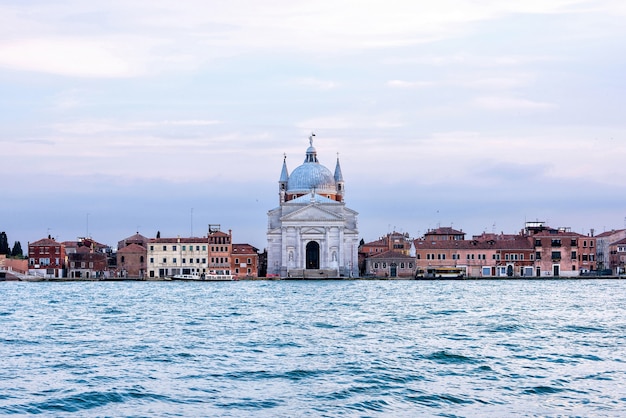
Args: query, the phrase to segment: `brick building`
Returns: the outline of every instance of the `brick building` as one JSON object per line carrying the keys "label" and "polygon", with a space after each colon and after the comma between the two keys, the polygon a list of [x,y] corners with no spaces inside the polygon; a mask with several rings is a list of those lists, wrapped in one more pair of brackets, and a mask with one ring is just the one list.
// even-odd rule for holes
{"label": "brick building", "polygon": [[233,262],[232,273],[235,277],[242,278],[255,278],[259,277],[259,258],[258,249],[248,244],[232,244],[232,256]]}
{"label": "brick building", "polygon": [[68,254],[68,277],[72,279],[101,279],[108,278],[108,264],[107,253],[93,250],[91,247],[83,246],[79,246],[75,252]]}
{"label": "brick building", "polygon": [[65,277],[66,271],[66,254],[64,245],[56,241],[53,238],[49,237],[28,244],[28,264],[29,274],[43,276],[49,278],[60,278]]}
{"label": "brick building", "polygon": [[144,279],[146,274],[147,262],[146,264],[147,249],[144,247],[135,243],[131,243],[119,249],[116,254],[117,264],[117,277],[133,279]]}

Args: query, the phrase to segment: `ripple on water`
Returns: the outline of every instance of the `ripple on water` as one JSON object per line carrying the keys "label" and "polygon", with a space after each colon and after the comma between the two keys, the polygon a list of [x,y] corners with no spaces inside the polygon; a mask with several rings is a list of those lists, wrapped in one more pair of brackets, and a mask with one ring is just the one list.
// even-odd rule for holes
{"label": "ripple on water", "polygon": [[160,401],[170,401],[170,399],[166,396],[146,392],[136,389],[130,389],[123,391],[110,391],[106,392],[96,391],[89,391],[70,395],[63,397],[52,398],[45,401],[4,407],[5,412],[11,414],[31,414],[75,412],[87,411],[93,409],[106,407],[111,404],[122,404],[126,402],[137,401],[143,402]]}
{"label": "ripple on water", "polygon": [[619,281],[480,281],[430,282],[402,281],[244,282],[209,288],[203,283],[60,283],[0,285],[0,359],[0,415],[91,416],[283,416],[512,416],[519,415],[556,416],[566,411],[582,416],[620,416],[626,397],[626,361],[622,355],[626,326],[626,293]]}
{"label": "ripple on water", "polygon": [[477,362],[477,360],[471,358],[463,355],[458,354],[450,353],[444,350],[440,350],[442,351],[437,351],[431,354],[426,356],[425,359],[433,361],[442,364],[473,364]]}

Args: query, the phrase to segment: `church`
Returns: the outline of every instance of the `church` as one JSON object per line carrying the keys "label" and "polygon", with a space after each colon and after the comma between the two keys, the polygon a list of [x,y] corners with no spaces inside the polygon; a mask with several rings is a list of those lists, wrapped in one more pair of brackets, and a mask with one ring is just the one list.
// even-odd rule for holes
{"label": "church", "polygon": [[344,182],[338,157],[334,173],[319,162],[313,142],[314,134],[309,137],[309,146],[303,163],[289,174],[285,155],[278,185],[279,206],[268,212],[268,234],[267,275],[276,277],[300,279],[346,278],[358,275],[358,242],[357,212],[345,206],[344,197],[345,193]]}

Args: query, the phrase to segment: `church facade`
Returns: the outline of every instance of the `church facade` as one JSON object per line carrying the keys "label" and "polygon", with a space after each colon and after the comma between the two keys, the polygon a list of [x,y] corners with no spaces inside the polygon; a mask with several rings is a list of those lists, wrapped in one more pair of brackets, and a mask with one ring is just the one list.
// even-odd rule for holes
{"label": "church facade", "polygon": [[358,275],[358,242],[357,212],[344,206],[344,182],[338,157],[334,173],[318,162],[317,152],[313,145],[313,135],[311,135],[304,162],[289,174],[285,156],[279,181],[279,207],[268,211],[268,229],[267,236],[268,244],[267,275],[276,277],[313,279],[351,277]]}

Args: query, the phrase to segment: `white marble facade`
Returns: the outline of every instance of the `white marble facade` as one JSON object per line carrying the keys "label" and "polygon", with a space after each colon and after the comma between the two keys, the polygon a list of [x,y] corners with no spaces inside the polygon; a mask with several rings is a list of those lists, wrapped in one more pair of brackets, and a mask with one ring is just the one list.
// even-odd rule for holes
{"label": "white marble facade", "polygon": [[318,162],[316,152],[311,139],[305,162],[289,176],[285,160],[279,183],[279,207],[268,211],[268,257],[267,274],[283,277],[298,277],[303,270],[328,272],[328,277],[355,277],[358,273],[358,243],[357,212],[346,207],[343,198],[344,194],[343,179],[338,159],[334,175]]}

